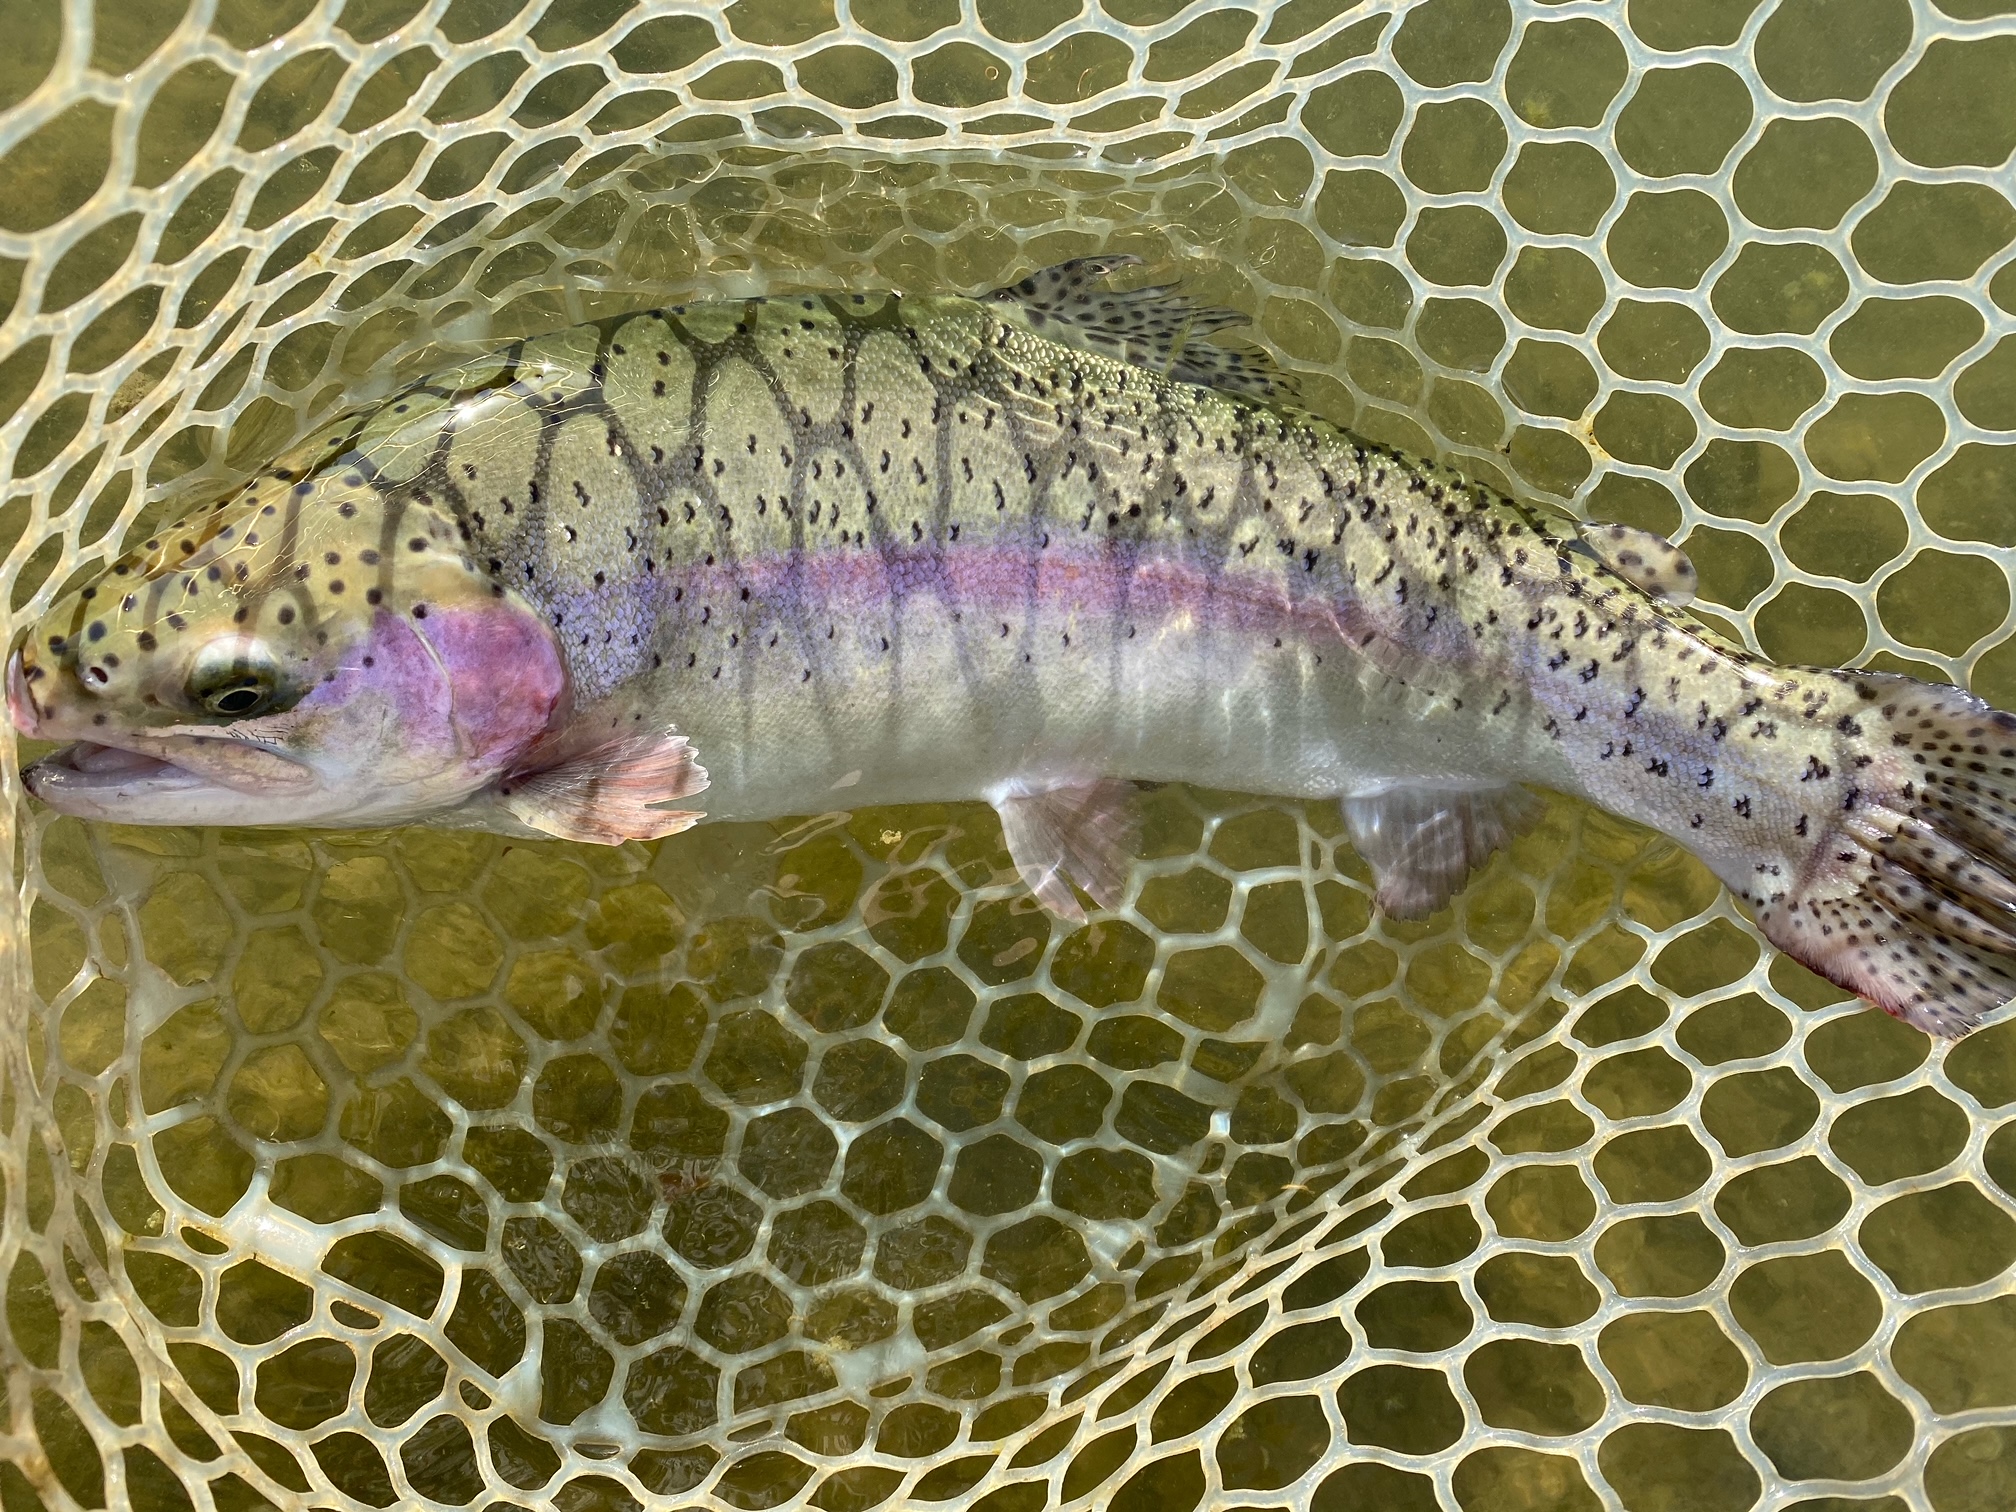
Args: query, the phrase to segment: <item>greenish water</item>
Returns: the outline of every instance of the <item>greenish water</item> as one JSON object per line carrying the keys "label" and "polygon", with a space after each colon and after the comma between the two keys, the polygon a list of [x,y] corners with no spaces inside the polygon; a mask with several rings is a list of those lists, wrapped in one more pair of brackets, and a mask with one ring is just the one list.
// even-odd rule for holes
{"label": "greenish water", "polygon": [[[279,1500],[521,1497],[563,1506],[1042,1505],[1496,1508],[2004,1507],[2016,1500],[2009,1267],[2016,1262],[2016,1036],[2001,1028],[1942,1052],[1762,951],[1698,864],[1636,830],[1564,804],[1429,922],[1382,923],[1332,812],[1170,789],[1154,794],[1127,909],[1075,930],[1028,906],[984,809],[902,810],[722,829],[614,852],[429,833],[269,834],[94,829],[27,811],[16,865],[33,882],[31,986],[7,1089],[6,1315],[15,1454],[0,1498],[224,1480]],[[1318,412],[1532,498],[1678,535],[1700,568],[1706,612],[1777,659],[1915,671],[2016,706],[2007,563],[2016,217],[1995,177],[2011,128],[1973,77],[1994,19],[1885,1],[1640,5],[1608,17],[1439,0],[1395,12],[1302,0],[1247,12],[1168,2],[858,0],[849,9],[747,0],[702,17],[457,1],[434,20],[392,0],[302,22],[299,5],[232,0],[127,107],[80,104],[0,162],[0,295],[21,338],[0,365],[0,413],[20,416],[0,526],[17,611],[177,505],[224,488],[333,411],[490,343],[685,294],[841,286],[979,290],[1071,255],[1124,250],[1245,311]],[[177,22],[148,4],[85,49],[104,69],[138,67]],[[7,109],[58,63],[39,23],[0,66]],[[120,142],[131,201],[84,209]],[[112,1435],[141,1421],[156,1469]]]}

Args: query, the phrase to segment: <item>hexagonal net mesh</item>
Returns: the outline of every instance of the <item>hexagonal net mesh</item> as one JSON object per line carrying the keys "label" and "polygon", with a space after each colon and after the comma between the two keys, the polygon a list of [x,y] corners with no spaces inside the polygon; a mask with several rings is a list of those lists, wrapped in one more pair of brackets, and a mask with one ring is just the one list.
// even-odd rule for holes
{"label": "hexagonal net mesh", "polygon": [[[89,827],[20,806],[1,807],[22,908],[4,939],[4,1507],[873,1507],[1737,1511],[1752,1505],[1997,1512],[2016,1504],[2016,1124],[2016,1027],[1940,1050],[1772,955],[1695,861],[1640,831],[1565,801],[1426,924],[1380,921],[1334,812],[1168,788],[1153,793],[1125,908],[1069,930],[1028,903],[986,809],[894,810],[701,831],[615,852],[436,833],[278,835]],[[171,507],[230,485],[316,421],[470,349],[675,296],[839,286],[977,290],[1068,255],[1128,249],[1246,311],[1316,410],[1530,497],[1682,538],[1728,631],[1782,660],[1907,669],[2016,703],[2009,579],[2016,526],[2015,11],[2003,0],[1446,0],[1354,7],[1341,0],[346,0],[8,0],[0,81],[0,396],[5,586],[17,623]]]}

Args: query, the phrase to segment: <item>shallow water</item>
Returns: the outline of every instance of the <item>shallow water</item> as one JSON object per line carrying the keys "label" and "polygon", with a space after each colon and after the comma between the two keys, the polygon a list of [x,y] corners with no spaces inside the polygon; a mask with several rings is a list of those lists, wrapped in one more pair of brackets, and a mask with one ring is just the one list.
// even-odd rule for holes
{"label": "shallow water", "polygon": [[[142,1499],[171,1482],[294,1503],[502,1497],[564,1505],[965,1505],[1557,1507],[2006,1506],[2016,1495],[2008,1269],[2016,1260],[2016,1038],[2004,1028],[1941,1052],[1771,956],[1690,858],[1566,803],[1425,925],[1378,923],[1333,811],[1162,789],[1122,913],[1069,931],[1020,897],[985,810],[901,811],[706,830],[617,852],[431,834],[262,835],[91,828],[22,811],[30,957],[4,1112],[10,1498]],[[0,506],[12,607],[24,611],[180,500],[230,483],[316,420],[469,349],[681,294],[841,285],[976,290],[1072,254],[1127,250],[1246,311],[1317,411],[1555,506],[1674,533],[1700,564],[1707,610],[1772,656],[1956,678],[2016,705],[2006,524],[2016,211],[1998,186],[2011,129],[1967,69],[1993,66],[2008,20],[1880,1],[1571,8],[1445,0],[1391,9],[1294,0],[1253,14],[1161,1],[738,3],[715,17],[582,3],[302,6],[232,0],[203,28],[152,5],[63,50],[30,26],[1,81],[0,256],[19,279],[0,384],[15,489]]]}

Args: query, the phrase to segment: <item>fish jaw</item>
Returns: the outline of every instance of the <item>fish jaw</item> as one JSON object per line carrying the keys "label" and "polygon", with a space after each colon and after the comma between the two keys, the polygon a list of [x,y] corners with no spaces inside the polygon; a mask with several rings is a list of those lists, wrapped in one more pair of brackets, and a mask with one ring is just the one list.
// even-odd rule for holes
{"label": "fish jaw", "polygon": [[24,738],[40,738],[41,718],[29,687],[23,650],[17,647],[7,659],[5,674],[5,705],[9,721]]}
{"label": "fish jaw", "polygon": [[[62,814],[88,819],[146,825],[218,825],[284,821],[245,817],[260,810],[268,795],[223,783],[172,760],[130,747],[78,741],[31,765],[22,775],[28,792]],[[296,783],[275,782],[275,787],[296,787],[313,784],[312,774],[299,767]],[[282,757],[268,756],[270,761],[291,767]]]}
{"label": "fish jaw", "polygon": [[6,679],[9,718],[25,736],[74,742],[26,769],[23,785],[52,808],[74,817],[132,824],[346,828],[426,821],[467,803],[490,787],[567,712],[565,674],[549,635],[528,610],[486,597],[478,602],[436,604],[422,615],[380,609],[364,634],[300,703],[278,714],[212,726],[124,727],[69,701],[53,712],[36,698],[33,670],[18,649],[9,660]]}
{"label": "fish jaw", "polygon": [[76,740],[27,768],[21,777],[28,792],[61,814],[89,820],[151,826],[206,826],[361,827],[422,819],[436,809],[461,803],[481,781],[374,783],[368,770],[333,771],[248,742],[189,738],[187,745],[167,740],[115,745]]}
{"label": "fish jaw", "polygon": [[[278,719],[244,721],[235,726],[124,730],[113,727],[74,728],[75,720],[47,717],[9,663],[9,718],[25,736],[71,741],[22,771],[26,791],[60,813],[84,819],[143,825],[343,825],[363,822],[366,814],[390,819],[407,807],[427,807],[397,800],[412,784],[373,779],[373,765],[391,777],[416,754],[355,738],[372,724],[388,728],[391,719],[360,720],[370,700],[349,699],[339,707],[319,709],[312,704]],[[363,761],[347,758],[353,749],[368,757]]]}
{"label": "fish jaw", "polygon": [[277,747],[232,730],[197,728],[124,731],[74,711],[45,711],[34,694],[35,673],[24,645],[8,655],[4,676],[7,718],[26,738],[72,741],[22,772],[26,790],[60,812],[78,817],[156,824],[231,823],[230,815],[263,798],[302,794],[315,786],[315,772]]}

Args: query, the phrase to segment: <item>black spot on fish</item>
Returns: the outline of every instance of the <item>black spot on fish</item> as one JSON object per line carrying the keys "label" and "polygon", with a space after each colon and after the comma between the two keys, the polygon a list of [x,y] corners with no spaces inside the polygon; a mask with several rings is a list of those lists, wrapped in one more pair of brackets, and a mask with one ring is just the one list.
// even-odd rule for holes
{"label": "black spot on fish", "polygon": [[290,606],[282,606],[278,611],[276,616],[279,623],[283,625],[291,624],[295,617],[295,610]]}

